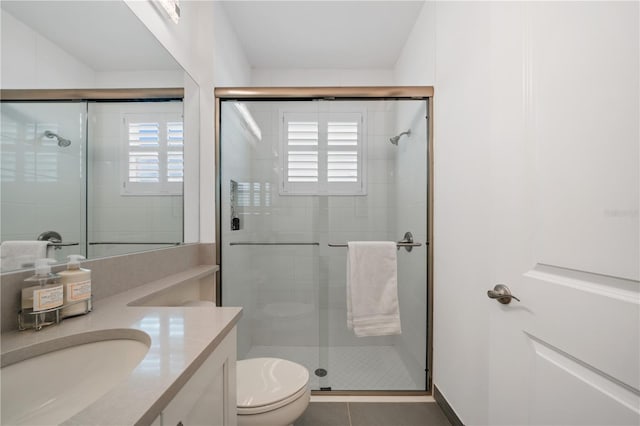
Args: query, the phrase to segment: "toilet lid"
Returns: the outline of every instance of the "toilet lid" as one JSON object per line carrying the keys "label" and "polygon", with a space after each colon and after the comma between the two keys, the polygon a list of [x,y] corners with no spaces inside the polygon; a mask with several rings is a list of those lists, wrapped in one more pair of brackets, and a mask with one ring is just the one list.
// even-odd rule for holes
{"label": "toilet lid", "polygon": [[309,378],[309,374],[306,368],[294,362],[276,358],[255,358],[237,361],[237,408],[248,408],[272,405],[289,398],[307,386]]}

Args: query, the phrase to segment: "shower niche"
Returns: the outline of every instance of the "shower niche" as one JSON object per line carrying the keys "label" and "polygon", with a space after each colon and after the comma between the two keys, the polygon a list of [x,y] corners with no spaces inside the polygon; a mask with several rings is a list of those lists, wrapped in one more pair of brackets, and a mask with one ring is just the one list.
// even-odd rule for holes
{"label": "shower niche", "polygon": [[[426,391],[428,386],[427,369],[427,206],[428,146],[427,100],[386,99],[285,101],[279,100],[222,100],[220,111],[219,176],[220,188],[219,219],[222,225],[217,239],[221,262],[220,291],[222,306],[243,306],[244,312],[238,328],[238,358],[279,357],[300,363],[310,371],[312,390],[349,391]],[[408,229],[416,246],[398,252],[398,290],[402,331],[401,335],[357,338],[346,326],[346,242],[362,240],[399,241]],[[233,229],[234,213],[240,219],[240,232]]]}

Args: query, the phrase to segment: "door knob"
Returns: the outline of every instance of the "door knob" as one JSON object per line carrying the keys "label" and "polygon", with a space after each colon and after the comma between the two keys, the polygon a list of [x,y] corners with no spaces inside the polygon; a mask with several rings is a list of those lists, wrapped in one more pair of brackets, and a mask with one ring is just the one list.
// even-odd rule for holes
{"label": "door knob", "polygon": [[514,299],[520,302],[520,299],[513,295],[511,293],[510,289],[506,285],[502,284],[497,284],[493,290],[487,290],[487,296],[492,299],[497,299],[498,302],[502,304],[509,304],[513,298]]}

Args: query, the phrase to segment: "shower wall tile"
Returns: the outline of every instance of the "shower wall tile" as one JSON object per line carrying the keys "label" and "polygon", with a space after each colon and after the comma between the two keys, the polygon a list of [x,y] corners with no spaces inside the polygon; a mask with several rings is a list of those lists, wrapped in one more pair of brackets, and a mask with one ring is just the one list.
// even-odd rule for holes
{"label": "shower wall tile", "polygon": [[[122,137],[124,130],[122,122],[122,114],[129,113],[165,112],[170,111],[181,113],[183,106],[179,103],[138,104],[132,103],[103,103],[90,105],[90,123],[89,132],[91,167],[90,171],[89,206],[89,241],[143,241],[178,242],[182,241],[183,217],[182,196],[124,196],[120,193],[121,183],[121,172],[120,168]],[[134,250],[146,249],[142,246],[102,247],[94,246],[94,253],[121,253]]]}
{"label": "shower wall tile", "polygon": [[[397,177],[396,204],[404,207],[397,211],[397,226],[404,226],[408,229],[397,229],[399,234],[407,230],[413,233],[415,241],[425,243],[427,239],[426,231],[427,221],[426,213],[427,209],[426,189],[416,190],[426,184],[428,170],[426,156],[427,148],[426,139],[426,107],[424,103],[411,101],[399,105],[397,117],[398,125],[397,132],[411,129],[411,137],[400,139],[396,161]],[[403,327],[403,332],[396,347],[403,361],[414,377],[423,379],[424,363],[426,356],[426,270],[424,262],[414,262],[415,258],[426,259],[426,247],[414,248],[413,253],[400,252],[398,260],[399,298]],[[425,182],[417,186],[416,182]],[[411,323],[410,327],[404,326]]]}
{"label": "shower wall tile", "polygon": [[[2,163],[1,204],[2,216],[0,226],[0,240],[18,239],[35,240],[40,233],[53,229],[61,234],[65,242],[79,242],[84,221],[83,182],[84,125],[77,125],[83,123],[84,113],[81,104],[57,103],[16,103],[8,102],[1,105],[2,140],[1,153]],[[71,140],[72,144],[68,147],[59,147],[55,141],[44,136],[44,130],[51,130]],[[48,253],[62,261],[66,249]]]}
{"label": "shower wall tile", "polygon": [[395,163],[387,159],[377,159],[371,158],[368,160],[367,177],[367,181],[372,184],[391,184],[395,183]]}
{"label": "shower wall tile", "polygon": [[[250,327],[251,341],[240,343],[244,349],[252,345],[317,345],[319,326],[329,338],[331,344],[348,345],[373,344],[358,338],[346,327],[346,249],[326,247],[327,242],[343,243],[352,240],[395,240],[401,237],[408,225],[403,224],[401,233],[397,228],[397,192],[400,185],[396,173],[398,149],[389,143],[389,138],[397,133],[394,102],[367,102],[368,132],[368,191],[366,196],[286,196],[278,193],[280,158],[274,156],[280,151],[278,110],[289,104],[250,103],[249,109],[262,131],[262,140],[256,143],[242,142],[239,120],[223,127],[234,138],[234,152],[223,153],[226,181],[231,176],[242,177],[246,182],[261,183],[262,192],[259,203],[253,203],[246,211],[246,228],[239,232],[230,232],[224,228],[229,215],[223,211],[223,241],[259,240],[276,241],[320,241],[321,247],[293,247],[257,246],[241,251],[241,247],[227,248],[223,257],[223,275],[233,276],[233,284],[225,284],[225,303],[242,305],[246,308],[240,327]],[[335,103],[319,102],[309,107],[324,111],[352,110],[358,103],[346,102]],[[400,338],[388,337],[377,340],[374,344],[400,344]],[[264,182],[269,182],[269,205],[265,201]],[[296,315],[295,306],[304,312],[303,305],[314,312]],[[228,200],[228,193],[223,182],[223,199]],[[273,316],[279,306],[282,317]],[[410,324],[413,319],[409,313],[406,321]]]}

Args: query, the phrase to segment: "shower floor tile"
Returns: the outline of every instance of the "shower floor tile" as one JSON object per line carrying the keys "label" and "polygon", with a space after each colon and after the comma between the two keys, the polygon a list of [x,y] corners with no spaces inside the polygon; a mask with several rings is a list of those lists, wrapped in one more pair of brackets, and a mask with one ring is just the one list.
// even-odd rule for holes
{"label": "shower floor tile", "polygon": [[[252,346],[245,358],[266,357],[278,357],[296,362],[306,367],[311,374],[310,383],[312,389],[317,390],[323,387],[329,387],[333,390],[424,390],[421,377],[413,380],[397,352],[393,346],[342,346],[319,349],[311,346]],[[323,377],[315,376],[314,371],[319,368],[327,369],[327,375]]]}

